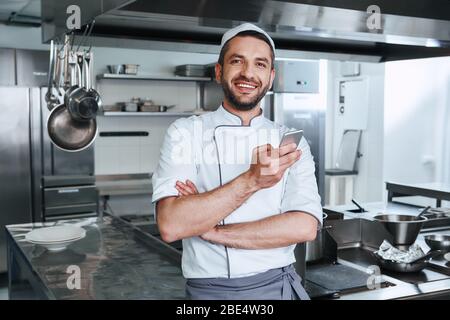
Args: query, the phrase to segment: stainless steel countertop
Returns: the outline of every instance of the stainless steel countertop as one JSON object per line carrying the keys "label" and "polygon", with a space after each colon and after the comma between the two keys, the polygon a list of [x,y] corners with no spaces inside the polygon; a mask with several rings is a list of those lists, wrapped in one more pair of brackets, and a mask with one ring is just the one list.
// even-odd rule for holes
{"label": "stainless steel countertop", "polygon": [[100,196],[104,196],[111,195],[109,196],[120,195],[136,195],[138,194],[151,195],[153,191],[152,187],[151,174],[128,174],[126,175],[106,175],[96,176],[96,186]]}
{"label": "stainless steel countertop", "polygon": [[[61,252],[49,252],[43,247],[24,241],[23,235],[32,229],[53,225],[55,223],[41,223],[14,225],[7,226],[8,235],[12,252],[12,257],[17,256],[23,263],[14,275],[18,276],[22,273],[33,277],[33,283],[40,283],[34,289],[42,292],[43,296],[50,299],[185,299],[185,283],[180,266],[181,260],[181,253],[164,243],[117,218],[107,216],[100,220],[95,218],[74,220],[58,221],[58,223],[81,223],[86,231],[86,237],[69,245],[67,249]],[[81,290],[69,290],[66,283],[68,278],[67,269],[69,265],[75,265],[80,268],[81,282]],[[18,292],[22,292],[18,282]]]}

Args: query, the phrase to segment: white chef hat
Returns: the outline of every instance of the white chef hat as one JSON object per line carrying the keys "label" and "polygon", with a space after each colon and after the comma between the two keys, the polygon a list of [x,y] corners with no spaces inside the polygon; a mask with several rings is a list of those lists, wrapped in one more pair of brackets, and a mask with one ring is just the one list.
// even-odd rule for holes
{"label": "white chef hat", "polygon": [[272,39],[265,31],[253,24],[249,23],[244,23],[227,31],[223,36],[221,41],[220,52],[226,43],[226,42],[237,35],[238,34],[245,31],[254,31],[259,33],[266,37],[270,44],[273,50],[273,51],[275,55],[275,47],[274,43]]}

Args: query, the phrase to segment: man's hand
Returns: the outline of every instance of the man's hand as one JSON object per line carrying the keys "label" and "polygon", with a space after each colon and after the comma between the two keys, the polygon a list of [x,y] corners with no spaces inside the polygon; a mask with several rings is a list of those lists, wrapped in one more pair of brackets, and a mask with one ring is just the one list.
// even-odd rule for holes
{"label": "man's hand", "polygon": [[259,189],[272,187],[281,180],[286,170],[300,159],[301,151],[296,149],[296,144],[292,143],[281,147],[277,149],[274,148],[269,144],[256,147],[253,151],[252,158],[252,163],[247,173],[249,178],[253,181]]}
{"label": "man's hand", "polygon": [[200,238],[204,240],[212,243],[216,243],[218,239],[217,240],[218,232],[218,225],[207,232],[201,235],[200,234]]}
{"label": "man's hand", "polygon": [[199,193],[195,185],[192,181],[188,180],[187,179],[185,183],[184,183],[180,181],[177,181],[175,187],[179,193],[180,196],[184,196],[197,194]]}

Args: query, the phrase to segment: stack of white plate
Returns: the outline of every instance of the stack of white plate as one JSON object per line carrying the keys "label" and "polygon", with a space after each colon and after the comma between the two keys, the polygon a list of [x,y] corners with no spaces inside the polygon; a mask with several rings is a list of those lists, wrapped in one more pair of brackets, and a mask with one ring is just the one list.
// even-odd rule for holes
{"label": "stack of white plate", "polygon": [[61,226],[57,226],[35,229],[26,234],[25,239],[31,243],[41,245],[48,249],[50,251],[61,251],[65,249],[70,244],[85,237],[86,232],[83,228],[76,226],[66,225]]}

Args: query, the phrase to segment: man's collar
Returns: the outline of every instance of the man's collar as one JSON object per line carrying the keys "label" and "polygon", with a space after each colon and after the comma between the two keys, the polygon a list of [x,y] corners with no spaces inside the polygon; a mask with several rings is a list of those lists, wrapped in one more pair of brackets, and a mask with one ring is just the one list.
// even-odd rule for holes
{"label": "man's collar", "polygon": [[[220,105],[216,112],[220,119],[220,122],[222,122],[226,125],[229,125],[244,126],[241,118],[235,114],[232,113],[223,107],[223,105]],[[253,126],[261,124],[264,120],[263,110],[260,107],[260,114],[254,117],[250,120],[249,126]]]}

